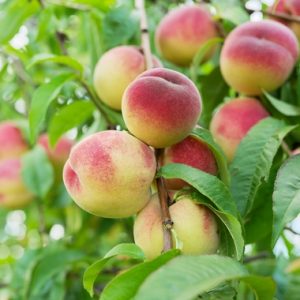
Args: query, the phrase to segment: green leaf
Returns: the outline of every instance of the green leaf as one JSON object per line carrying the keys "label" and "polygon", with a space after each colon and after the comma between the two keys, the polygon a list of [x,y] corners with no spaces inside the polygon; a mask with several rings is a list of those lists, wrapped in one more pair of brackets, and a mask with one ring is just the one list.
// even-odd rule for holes
{"label": "green leaf", "polygon": [[271,278],[249,276],[247,269],[236,261],[228,257],[224,257],[216,255],[205,255],[201,256],[179,256],[166,264],[148,277],[142,285],[134,299],[139,300],[167,299],[180,300],[193,300],[200,294],[204,293],[212,289],[225,282],[238,279],[246,281],[256,293],[257,299],[272,300],[275,292],[275,286]]}
{"label": "green leaf", "polygon": [[102,1],[96,0],[61,0],[57,2],[59,3],[58,4],[62,6],[81,9],[88,8],[96,8],[106,12],[113,7],[113,6],[116,2],[116,0],[100,0]]}
{"label": "green leaf", "polygon": [[25,154],[22,158],[22,167],[21,174],[24,182],[30,191],[41,198],[44,198],[50,189],[54,181],[54,171],[52,166],[48,159],[44,149],[38,146],[31,151]]}
{"label": "green leaf", "polygon": [[[150,274],[175,257],[179,255],[180,251],[178,250],[172,250],[163,254],[155,259],[151,261],[145,262],[133,267],[124,273],[119,275],[109,282],[101,294],[100,300],[112,300],[110,299],[119,300],[126,300],[133,299],[137,292],[139,287],[143,282]],[[162,297],[155,299],[163,299]]]}
{"label": "green leaf", "polygon": [[29,114],[29,119],[31,139],[32,143],[36,138],[38,133],[41,126],[45,119],[45,117],[48,107],[53,100],[57,97],[61,89],[66,82],[74,78],[74,74],[70,73],[65,73],[67,74],[62,74],[56,77],[52,78],[50,82],[44,84],[37,88],[33,94],[31,106]]}
{"label": "green leaf", "polygon": [[0,44],[2,45],[6,43],[13,38],[13,36],[17,33],[24,22],[39,9],[38,1],[34,0],[28,2],[27,0],[11,0],[6,2],[9,3],[5,9],[0,16],[0,28],[2,28],[0,35]]}
{"label": "green leaf", "polygon": [[79,73],[81,76],[84,70],[82,65],[76,60],[75,59],[68,56],[61,56],[50,54],[39,54],[35,56],[34,56],[27,67],[27,69],[28,69],[37,64],[40,64],[46,62],[52,62],[64,65],[69,67],[79,72]]}
{"label": "green leaf", "polygon": [[287,223],[296,218],[300,211],[300,155],[295,155],[287,160],[282,166],[279,170],[275,182],[273,196],[273,212],[274,216],[273,223],[273,232],[272,241],[273,245],[274,245],[285,225]]}
{"label": "green leaf", "polygon": [[62,134],[73,128],[82,124],[91,117],[95,108],[94,104],[92,102],[82,101],[76,101],[64,107],[58,112],[54,115],[49,126],[49,130],[50,144],[53,146]]}
{"label": "green leaf", "polygon": [[30,286],[30,294],[32,297],[36,294],[38,294],[41,289],[47,282],[50,278],[56,274],[65,270],[73,263],[78,261],[84,258],[84,254],[82,252],[75,250],[57,250],[44,256],[40,262],[36,265],[32,273],[31,281]]}
{"label": "green leaf", "polygon": [[220,177],[225,184],[229,186],[230,182],[230,176],[227,165],[227,161],[222,149],[214,140],[211,134],[208,130],[203,128],[199,127],[195,128],[191,134],[191,135],[199,138],[207,144],[207,145],[213,153],[216,159],[219,171]]}
{"label": "green leaf", "polygon": [[161,176],[167,179],[178,178],[183,180],[188,183],[192,186],[211,201],[220,211],[225,212],[237,217],[238,215],[237,209],[227,186],[215,176],[211,175],[200,170],[183,164],[168,164],[160,169],[157,176]]}
{"label": "green leaf", "polygon": [[255,196],[263,180],[267,181],[274,157],[278,150],[284,137],[297,126],[288,126],[282,121],[277,120],[273,118],[266,118],[254,126],[248,133],[240,143],[233,161],[230,167],[231,175],[231,189],[233,197],[237,204],[239,210],[242,216],[246,215],[251,211]]}
{"label": "green leaf", "polygon": [[83,285],[85,289],[90,295],[92,298],[94,294],[93,286],[99,274],[109,260],[119,255],[125,255],[138,260],[144,260],[145,258],[144,254],[140,248],[137,245],[133,244],[119,244],[113,248],[101,259],[97,261],[87,268],[84,273],[83,280]]}
{"label": "green leaf", "polygon": [[285,102],[277,99],[271,95],[264,91],[265,92],[263,92],[266,97],[273,106],[276,109],[281,113],[286,116],[300,116],[300,108],[298,107]]}

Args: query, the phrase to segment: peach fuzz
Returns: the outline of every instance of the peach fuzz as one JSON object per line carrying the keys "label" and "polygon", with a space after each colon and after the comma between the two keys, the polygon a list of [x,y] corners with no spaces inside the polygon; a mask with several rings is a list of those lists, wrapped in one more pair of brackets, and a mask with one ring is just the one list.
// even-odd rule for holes
{"label": "peach fuzz", "polygon": [[14,158],[18,158],[19,157],[27,151],[28,151],[28,146],[23,136],[21,131],[14,122],[10,121],[5,121],[1,123],[0,124],[0,161],[4,159]]}
{"label": "peach fuzz", "polygon": [[253,98],[236,98],[222,105],[214,115],[211,121],[210,128],[212,134],[215,140],[222,148],[227,157],[228,161],[232,161],[237,148],[241,141],[253,126],[263,119],[269,116],[269,114],[259,101]]}
{"label": "peach fuzz", "polygon": [[151,146],[158,148],[163,148],[179,142],[187,136],[195,126],[200,116],[202,103],[200,95],[194,83],[186,76],[178,72],[168,69],[160,68],[156,68],[143,73],[128,86],[123,96],[122,105],[122,112],[125,123],[130,132],[138,138]]}
{"label": "peach fuzz", "polygon": [[10,159],[4,160],[0,162],[0,207],[11,209],[17,209],[22,208],[33,200],[34,196],[26,187],[21,176],[21,164],[20,157],[16,159]]}
{"label": "peach fuzz", "polygon": [[[179,163],[188,165],[195,168],[199,169],[212,175],[217,175],[218,169],[216,161],[213,153],[205,142],[198,138],[194,136],[190,135],[182,141],[170,147],[166,148],[163,156],[162,163],[164,165],[171,163]],[[167,188],[173,190],[177,190],[189,185],[183,181],[179,179],[167,179],[166,182]]]}
{"label": "peach fuzz", "polygon": [[[282,14],[286,14],[289,16],[293,16],[300,17],[300,1],[298,0],[280,0],[275,2],[273,6],[268,9],[272,12],[280,13]],[[294,32],[298,39],[299,41],[300,37],[300,24],[296,22],[285,20],[281,18],[276,18],[272,17],[272,19],[277,21],[287,26]]]}
{"label": "peach fuzz", "polygon": [[[177,8],[169,12],[161,21],[156,31],[155,38],[157,48],[164,58],[177,65],[182,66],[187,66],[192,62],[193,58],[201,47],[209,40],[218,36],[217,28],[209,11],[203,6],[190,5]],[[210,51],[206,56],[205,59],[209,59],[212,55],[214,51]]]}
{"label": "peach fuzz", "polygon": [[[145,61],[144,56],[139,48],[134,46],[121,46],[108,50],[99,60],[94,71],[94,87],[100,99],[110,107],[117,110],[121,109],[122,96],[127,86],[140,74],[146,70]],[[158,68],[162,66],[159,60],[153,56],[153,66]]]}
{"label": "peach fuzz", "polygon": [[97,216],[109,218],[119,218],[128,217],[136,213],[145,206],[150,197],[150,187],[155,175],[156,165],[154,151],[146,145],[129,134],[125,132],[111,130],[104,131],[91,135],[84,139],[72,148],[69,158],[65,165],[63,175],[64,182],[68,192],[77,204],[83,209]]}
{"label": "peach fuzz", "polygon": [[278,22],[267,20],[256,22],[248,22],[239,26],[232,31],[226,39],[223,48],[221,52],[220,63],[222,74],[228,84],[237,91],[246,95],[258,95],[262,93],[262,90],[270,91],[274,90],[283,84],[290,74],[297,60],[299,51],[297,38],[290,29]]}
{"label": "peach fuzz", "polygon": [[[217,223],[212,212],[204,206],[195,203],[186,196],[169,207],[174,230],[181,245],[183,254],[201,255],[202,254],[212,254],[217,251],[219,244],[219,239]],[[155,194],[144,209],[138,214],[134,224],[134,238],[135,242],[144,252],[147,259],[152,259],[160,255],[163,249],[163,231],[159,201],[157,194]],[[173,238],[173,245],[175,242]]]}

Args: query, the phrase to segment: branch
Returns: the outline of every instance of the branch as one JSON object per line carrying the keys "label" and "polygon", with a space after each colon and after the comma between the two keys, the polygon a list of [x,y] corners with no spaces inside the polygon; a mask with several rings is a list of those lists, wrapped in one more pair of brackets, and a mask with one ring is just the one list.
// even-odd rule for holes
{"label": "branch", "polygon": [[257,254],[257,255],[246,257],[244,260],[244,264],[247,264],[255,261],[264,259],[269,258],[271,257],[270,253],[265,251],[263,252]]}
{"label": "branch", "polygon": [[295,235],[296,235],[300,236],[300,233],[291,228],[286,226],[285,228],[284,226],[284,230],[285,230],[289,231]]}
{"label": "branch", "polygon": [[[165,184],[163,177],[158,177],[156,180],[157,189],[160,203],[162,217],[163,231],[164,244],[163,248],[163,252],[167,251],[172,249],[172,236],[171,231],[173,223],[170,216],[169,207],[169,196]],[[135,0],[135,5],[140,14],[141,45],[145,60],[146,68],[147,70],[153,68],[152,58],[148,28],[147,19],[144,0]],[[155,149],[156,158],[157,162],[157,172],[160,168],[160,164],[164,149]]]}

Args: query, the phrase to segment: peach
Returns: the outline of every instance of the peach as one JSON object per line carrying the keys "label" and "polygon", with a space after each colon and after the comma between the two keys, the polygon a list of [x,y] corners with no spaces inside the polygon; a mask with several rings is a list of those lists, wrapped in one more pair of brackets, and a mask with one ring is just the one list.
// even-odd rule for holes
{"label": "peach", "polygon": [[0,162],[0,207],[11,209],[18,209],[23,207],[32,201],[34,197],[32,193],[28,190],[23,181],[21,175],[21,163],[20,158],[10,159],[4,160]]}
{"label": "peach", "polygon": [[229,161],[232,161],[238,146],[249,130],[261,120],[269,116],[269,114],[261,104],[259,101],[253,98],[236,98],[222,105],[217,111],[211,120],[210,129],[213,136],[216,141],[222,148]]}
{"label": "peach", "polygon": [[[182,253],[196,255],[207,254],[211,254],[217,251],[219,244],[219,239],[217,223],[214,216],[210,210],[204,206],[194,203],[189,197],[185,196],[170,207],[170,215],[174,224],[173,227],[175,231],[182,248]],[[161,254],[163,247],[163,231],[160,207],[157,194],[155,194],[144,209],[139,212],[134,224],[134,238],[135,242],[144,252],[147,259],[153,259]],[[174,238],[172,243],[175,244]]]}
{"label": "peach", "polygon": [[[218,36],[218,33],[216,25],[210,13],[204,6],[189,5],[187,6],[182,6],[171,11],[163,18],[158,27],[155,34],[156,46],[164,58],[177,65],[182,66],[188,66],[192,62],[193,58],[201,47],[209,40]],[[210,58],[215,51],[209,51],[205,58],[206,60]]]}
{"label": "peach", "polygon": [[[199,138],[191,135],[186,138],[180,142],[170,147],[166,148],[163,156],[162,164],[165,165],[171,163],[178,163],[185,164],[203,171],[213,175],[217,175],[218,171],[216,160],[213,153],[207,144]],[[189,184],[179,179],[170,179],[165,181],[168,189],[178,190]]]}
{"label": "peach", "polygon": [[[300,1],[298,0],[279,0],[274,3],[274,4],[270,9],[270,11],[273,11],[277,13],[286,14],[290,16],[295,16],[300,17]],[[300,27],[299,23],[295,22],[291,22],[283,19],[281,18],[276,18],[272,17],[272,19],[277,21],[287,26],[294,32],[298,39],[299,41],[300,37]]]}
{"label": "peach", "polygon": [[178,142],[185,138],[195,126],[200,116],[202,103],[200,95],[195,85],[189,78],[182,74],[172,70],[160,68],[156,68],[143,73],[128,86],[123,96],[122,105],[122,112],[125,123],[130,132],[138,138],[151,146],[158,148],[163,148],[169,146]]}
{"label": "peach", "polygon": [[[122,96],[127,86],[140,74],[146,70],[144,55],[138,47],[132,46],[120,46],[112,49],[107,52],[101,57],[96,66],[94,72],[94,87],[100,99],[110,107],[117,110],[121,109]],[[159,60],[153,56],[153,66],[158,68],[162,66]]]}
{"label": "peach", "polygon": [[248,22],[239,26],[232,31],[226,39],[221,53],[220,62],[221,70],[224,78],[228,84],[238,92],[248,95],[258,95],[262,93],[262,90],[270,91],[274,90],[283,84],[290,74],[297,60],[299,51],[298,46],[298,42],[292,31],[278,22],[267,20],[257,22]]}
{"label": "peach", "polygon": [[150,197],[150,187],[155,175],[156,167],[156,163],[154,153],[149,147],[128,133],[112,130],[99,132],[84,139],[72,148],[70,156],[65,165],[63,175],[64,182],[68,192],[77,204],[83,209],[95,215],[110,218],[121,218],[130,216],[136,213],[145,206]]}
{"label": "peach", "polygon": [[1,123],[0,124],[0,161],[4,159],[14,158],[18,158],[19,157],[27,151],[28,151],[28,146],[23,136],[21,131],[14,122],[10,121],[5,121]]}

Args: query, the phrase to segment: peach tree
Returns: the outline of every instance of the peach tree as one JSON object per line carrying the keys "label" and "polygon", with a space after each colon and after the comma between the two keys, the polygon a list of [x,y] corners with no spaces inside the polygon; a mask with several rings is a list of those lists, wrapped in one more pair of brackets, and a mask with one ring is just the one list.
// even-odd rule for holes
{"label": "peach tree", "polygon": [[298,299],[300,279],[300,195],[300,91],[299,46],[300,1],[281,0],[277,1],[231,1],[95,0],[8,0],[0,2],[0,218],[0,299],[66,299],[135,300],[256,299]]}

